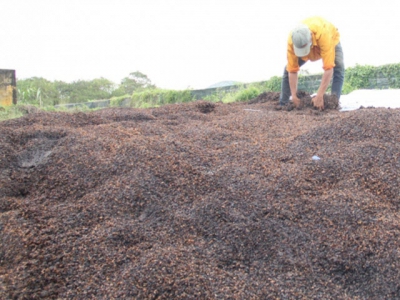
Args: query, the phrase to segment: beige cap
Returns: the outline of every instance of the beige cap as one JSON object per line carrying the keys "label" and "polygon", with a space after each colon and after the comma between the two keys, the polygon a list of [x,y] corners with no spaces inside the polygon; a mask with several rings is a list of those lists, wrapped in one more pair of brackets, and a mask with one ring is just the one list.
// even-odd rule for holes
{"label": "beige cap", "polygon": [[295,55],[298,57],[303,57],[308,55],[310,51],[312,43],[311,31],[310,30],[305,24],[298,24],[292,31],[292,40],[294,48]]}

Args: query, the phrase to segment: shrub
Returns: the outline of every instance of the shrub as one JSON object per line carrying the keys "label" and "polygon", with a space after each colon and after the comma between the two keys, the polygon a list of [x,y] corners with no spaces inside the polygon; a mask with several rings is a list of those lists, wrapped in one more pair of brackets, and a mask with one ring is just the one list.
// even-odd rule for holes
{"label": "shrub", "polygon": [[243,89],[238,92],[235,97],[235,101],[247,101],[256,97],[260,94],[260,90],[258,89],[254,86],[250,86],[250,87]]}
{"label": "shrub", "polygon": [[142,107],[155,107],[166,104],[179,103],[189,102],[193,100],[193,97],[190,90],[178,91],[170,90],[154,89],[146,90],[132,94],[131,99],[131,104],[130,106],[139,108]]}

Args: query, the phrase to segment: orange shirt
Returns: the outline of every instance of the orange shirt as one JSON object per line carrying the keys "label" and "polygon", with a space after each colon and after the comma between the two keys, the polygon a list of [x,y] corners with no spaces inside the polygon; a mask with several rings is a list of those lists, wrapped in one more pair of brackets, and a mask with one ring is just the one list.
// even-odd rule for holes
{"label": "orange shirt", "polygon": [[[322,58],[323,62],[323,69],[326,70],[332,69],[335,65],[335,47],[340,41],[340,34],[335,26],[326,20],[320,17],[312,17],[302,21],[303,24],[307,25],[312,33],[312,44],[310,53],[306,56],[300,58],[305,61],[315,61]],[[291,32],[289,35],[287,49],[287,59],[288,63],[286,68],[288,72],[298,72],[300,68],[298,62],[298,58],[294,52]]]}

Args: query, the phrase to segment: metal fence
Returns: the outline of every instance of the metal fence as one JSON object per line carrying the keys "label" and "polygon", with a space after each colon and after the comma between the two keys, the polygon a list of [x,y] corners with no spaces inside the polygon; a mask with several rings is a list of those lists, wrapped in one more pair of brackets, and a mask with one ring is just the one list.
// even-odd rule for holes
{"label": "metal fence", "polygon": [[[217,93],[224,93],[235,92],[241,88],[246,87],[251,84],[244,84],[240,85],[235,85],[216,88],[212,88],[197,90],[191,90],[194,99],[198,100]],[[319,87],[321,80],[322,75],[308,75],[299,77],[298,89],[311,93],[314,93]],[[267,81],[263,81],[255,83],[261,86],[267,83]],[[280,93],[280,86],[279,91]]]}
{"label": "metal fence", "polygon": [[[234,85],[222,87],[205,89],[193,90],[191,92],[193,99],[198,100],[206,98],[208,96],[213,95],[217,93],[225,93],[234,92],[246,87],[251,84],[243,84],[241,85]],[[299,76],[298,86],[298,90],[306,91],[311,94],[316,92],[321,84],[322,74],[315,74],[313,75],[307,75]],[[394,80],[400,80],[400,78],[388,78],[383,76],[381,77],[373,78],[369,78],[370,85],[366,88],[371,89],[385,89],[390,88],[390,83]],[[81,106],[85,106],[89,108],[99,108],[108,107],[110,104],[110,100],[97,100],[99,101],[94,101],[83,103],[64,104],[56,105],[56,107],[72,108]],[[129,106],[130,100],[131,99],[127,99],[127,101],[122,101],[120,105],[123,106]],[[263,85],[268,81],[257,82],[256,84]],[[280,93],[280,86],[277,87]]]}

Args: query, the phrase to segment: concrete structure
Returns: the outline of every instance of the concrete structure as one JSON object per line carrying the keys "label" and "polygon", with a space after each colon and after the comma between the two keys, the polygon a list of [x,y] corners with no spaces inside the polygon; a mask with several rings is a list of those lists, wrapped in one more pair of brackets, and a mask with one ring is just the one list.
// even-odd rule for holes
{"label": "concrete structure", "polygon": [[13,104],[17,104],[16,78],[15,74],[15,70],[0,69],[0,106],[10,106]]}

